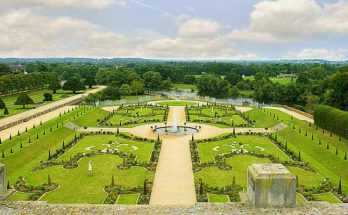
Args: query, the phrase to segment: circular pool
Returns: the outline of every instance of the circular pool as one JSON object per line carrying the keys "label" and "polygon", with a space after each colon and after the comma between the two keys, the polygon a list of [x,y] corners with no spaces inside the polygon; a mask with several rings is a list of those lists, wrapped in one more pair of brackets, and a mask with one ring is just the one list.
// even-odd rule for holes
{"label": "circular pool", "polygon": [[196,133],[200,132],[199,131],[199,129],[197,128],[186,126],[165,126],[163,127],[157,127],[153,129],[154,132],[158,134],[165,135],[188,135]]}

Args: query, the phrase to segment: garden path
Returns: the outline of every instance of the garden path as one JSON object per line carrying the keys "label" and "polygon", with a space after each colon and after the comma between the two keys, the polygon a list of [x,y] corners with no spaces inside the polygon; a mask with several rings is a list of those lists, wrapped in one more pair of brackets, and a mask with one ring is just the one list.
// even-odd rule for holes
{"label": "garden path", "polygon": [[278,110],[283,112],[300,120],[302,120],[307,122],[314,123],[314,120],[313,119],[299,113],[282,107],[264,107],[268,109],[273,109]]}
{"label": "garden path", "polygon": [[[150,205],[192,205],[196,203],[196,198],[194,182],[194,178],[192,170],[192,166],[189,142],[191,136],[162,136],[162,146],[157,167],[150,201]],[[173,122],[173,115],[176,116],[178,125],[182,125],[186,120],[185,111],[184,107],[170,107],[168,118],[168,123],[170,126]]]}

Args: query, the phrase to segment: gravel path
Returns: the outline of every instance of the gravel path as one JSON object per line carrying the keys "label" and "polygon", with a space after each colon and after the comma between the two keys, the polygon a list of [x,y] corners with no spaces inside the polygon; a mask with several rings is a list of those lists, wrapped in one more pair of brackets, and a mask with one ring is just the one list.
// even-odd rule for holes
{"label": "gravel path", "polygon": [[[150,201],[150,205],[192,205],[196,203],[196,199],[192,166],[189,143],[190,137],[188,136],[173,136],[169,135],[162,137],[163,142],[157,167]],[[168,118],[168,123],[170,126],[173,122],[173,115],[177,118],[178,125],[182,125],[186,120],[184,107],[170,107]]]}
{"label": "gravel path", "polygon": [[264,107],[268,109],[273,109],[278,110],[283,112],[300,120],[306,121],[307,122],[314,123],[314,120],[297,112],[289,110],[285,108],[281,107]]}

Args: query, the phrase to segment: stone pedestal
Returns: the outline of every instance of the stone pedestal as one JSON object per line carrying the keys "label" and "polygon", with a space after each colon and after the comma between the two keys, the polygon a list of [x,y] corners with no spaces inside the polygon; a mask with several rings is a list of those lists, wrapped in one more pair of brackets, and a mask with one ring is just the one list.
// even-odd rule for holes
{"label": "stone pedestal", "polygon": [[253,206],[266,208],[267,207],[296,207],[296,177],[289,172],[282,164],[255,164],[248,167],[247,177],[248,183],[247,188],[248,200]]}
{"label": "stone pedestal", "polygon": [[7,193],[7,189],[6,176],[6,169],[4,164],[0,163],[0,194],[2,194]]}

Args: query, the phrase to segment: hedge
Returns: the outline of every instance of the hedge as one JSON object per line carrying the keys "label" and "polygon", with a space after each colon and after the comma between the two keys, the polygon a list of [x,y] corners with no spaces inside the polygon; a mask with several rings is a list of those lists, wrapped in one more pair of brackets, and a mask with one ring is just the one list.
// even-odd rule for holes
{"label": "hedge", "polygon": [[322,128],[330,131],[340,136],[342,136],[348,138],[348,112],[343,111],[329,106],[323,105],[319,105],[315,107],[314,114],[314,120],[316,125]]}

